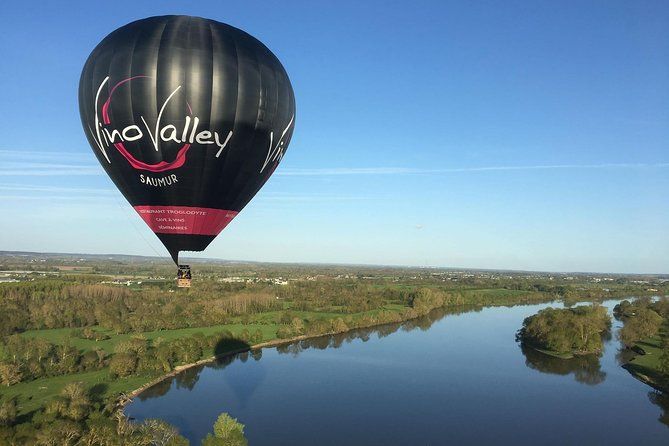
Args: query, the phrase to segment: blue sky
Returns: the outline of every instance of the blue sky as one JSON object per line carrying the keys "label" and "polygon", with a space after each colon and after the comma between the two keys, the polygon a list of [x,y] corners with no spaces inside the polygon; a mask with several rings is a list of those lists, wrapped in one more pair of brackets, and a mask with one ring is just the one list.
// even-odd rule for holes
{"label": "blue sky", "polygon": [[3,4],[0,43],[0,197],[4,206],[0,220],[0,250],[15,250],[156,255],[168,254],[107,178],[88,145],[79,120],[77,97],[79,73],[90,51],[109,32],[133,20],[153,15],[182,14],[209,17],[243,29],[263,41],[283,62],[295,88],[298,115],[292,143],[280,167],[259,194],[201,256],[262,261],[355,263],[573,271],[669,273],[669,4],[665,1],[476,1],[351,1],[45,2],[23,1]]}

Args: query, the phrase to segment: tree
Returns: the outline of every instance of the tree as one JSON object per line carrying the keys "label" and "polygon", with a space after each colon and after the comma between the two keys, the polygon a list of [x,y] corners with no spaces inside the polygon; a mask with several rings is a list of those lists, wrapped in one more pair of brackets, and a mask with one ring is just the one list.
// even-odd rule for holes
{"label": "tree", "polygon": [[117,376],[124,377],[132,375],[135,371],[137,366],[137,357],[135,353],[115,353],[109,362],[110,371],[113,375]]}
{"label": "tree", "polygon": [[203,353],[202,348],[197,341],[197,340],[192,337],[188,337],[179,339],[173,343],[175,348],[176,358],[178,362],[183,363],[191,363],[199,360]]}
{"label": "tree", "polygon": [[294,317],[291,322],[290,326],[292,330],[293,334],[300,335],[304,333],[304,324],[303,320],[297,317]]}
{"label": "tree", "polygon": [[635,310],[634,315],[625,319],[624,326],[619,332],[619,339],[628,347],[632,346],[637,341],[655,336],[658,332],[663,320],[661,316],[651,308],[645,307],[640,307]]}
{"label": "tree", "polygon": [[3,385],[10,386],[21,382],[22,378],[22,374],[18,366],[12,364],[4,363],[0,363],[0,381]]}
{"label": "tree", "polygon": [[77,364],[80,358],[80,354],[78,349],[66,343],[65,345],[55,345],[55,353],[58,361],[57,368],[60,374],[74,373],[77,369]]}
{"label": "tree", "polygon": [[428,288],[421,288],[416,292],[414,297],[411,302],[412,307],[420,314],[426,314],[433,309],[441,306],[445,303],[443,297],[440,293]]}
{"label": "tree", "polygon": [[202,441],[203,446],[246,446],[248,443],[244,435],[244,425],[239,422],[226,413],[222,413],[218,418],[214,425],[214,433],[206,435],[208,436]]}
{"label": "tree", "polygon": [[60,394],[53,399],[47,406],[46,412],[55,415],[60,418],[66,418],[75,421],[80,421],[86,418],[90,412],[91,404],[88,394],[83,384],[78,381],[73,383],[68,383],[63,389]]}
{"label": "tree", "polygon": [[140,435],[150,442],[150,446],[186,446],[190,443],[186,439],[179,434],[176,428],[161,420],[151,419],[147,419],[140,425],[139,429]]}
{"label": "tree", "polygon": [[669,376],[669,334],[665,334],[662,338],[662,353],[660,357],[660,365],[659,367],[661,372]]}
{"label": "tree", "polygon": [[290,311],[283,311],[280,318],[280,323],[283,324],[287,325],[291,323],[294,316],[293,315]]}
{"label": "tree", "polygon": [[276,336],[281,339],[284,339],[288,338],[292,336],[292,332],[290,328],[286,326],[280,326],[276,333]]}
{"label": "tree", "polygon": [[114,349],[114,353],[133,353],[138,356],[144,355],[149,348],[149,344],[147,339],[143,336],[134,336],[128,340],[117,343]]}
{"label": "tree", "polygon": [[262,332],[260,329],[256,329],[252,335],[250,339],[250,341],[254,344],[256,344],[261,343],[264,337]]}
{"label": "tree", "polygon": [[337,318],[332,321],[332,331],[336,333],[341,333],[345,332],[349,330],[349,328],[342,318]]}
{"label": "tree", "polygon": [[44,425],[40,428],[36,436],[35,441],[36,446],[65,446],[74,445],[81,436],[82,434],[82,430],[78,423],[68,420],[57,420],[52,423]]}
{"label": "tree", "polygon": [[93,370],[99,368],[101,365],[97,352],[93,351],[87,351],[82,355],[79,363],[80,367],[83,371]]}
{"label": "tree", "polygon": [[14,424],[16,420],[17,414],[17,402],[16,398],[11,398],[5,400],[0,403],[0,426],[10,426]]}
{"label": "tree", "polygon": [[174,362],[174,353],[168,344],[162,343],[159,347],[155,349],[154,355],[160,366],[164,372],[168,372],[172,369]]}

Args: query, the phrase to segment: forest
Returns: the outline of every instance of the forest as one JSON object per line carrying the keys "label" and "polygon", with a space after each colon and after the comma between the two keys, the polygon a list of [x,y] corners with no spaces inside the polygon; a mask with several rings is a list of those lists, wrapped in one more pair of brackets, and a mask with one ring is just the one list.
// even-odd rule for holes
{"label": "forest", "polygon": [[525,345],[538,349],[545,353],[568,358],[578,355],[591,354],[597,354],[601,352],[603,338],[610,335],[611,322],[605,308],[600,305],[594,304],[588,306],[584,305],[560,309],[548,307],[525,319],[522,326],[517,335],[517,339]]}

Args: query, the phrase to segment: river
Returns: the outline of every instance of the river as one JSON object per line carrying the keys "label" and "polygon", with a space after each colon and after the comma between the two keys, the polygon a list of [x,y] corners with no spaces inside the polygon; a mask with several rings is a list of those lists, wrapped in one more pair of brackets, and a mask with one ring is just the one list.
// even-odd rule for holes
{"label": "river", "polygon": [[[172,424],[195,445],[199,445],[221,412],[227,412],[242,422],[250,445],[400,445],[531,444],[554,445],[576,444],[669,445],[669,402],[621,368],[618,361],[619,342],[614,337],[621,323],[614,321],[612,338],[606,341],[603,355],[564,361],[522,349],[514,338],[524,318],[548,306],[562,306],[561,303],[506,307],[494,307],[450,313],[439,309],[418,320],[314,339],[228,358],[221,362],[191,369],[146,391],[126,407],[126,414],[134,419],[159,418]],[[603,303],[610,311],[618,300]]]}

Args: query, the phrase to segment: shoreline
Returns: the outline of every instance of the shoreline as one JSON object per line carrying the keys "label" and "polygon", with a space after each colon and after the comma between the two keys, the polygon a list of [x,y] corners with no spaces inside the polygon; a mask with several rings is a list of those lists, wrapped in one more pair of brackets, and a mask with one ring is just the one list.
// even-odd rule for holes
{"label": "shoreline", "polygon": [[658,391],[669,395],[669,387],[666,387],[659,383],[654,379],[647,375],[637,371],[628,363],[621,365],[622,369],[623,368],[633,377],[639,381]]}
{"label": "shoreline", "polygon": [[[151,380],[138,388],[128,393],[121,394],[117,400],[117,410],[123,411],[127,405],[131,403],[135,398],[148,389],[189,369],[214,362],[223,358],[250,351],[264,348],[277,346],[307,339],[344,333],[346,332],[337,333],[333,332],[315,335],[302,335],[295,337],[283,339],[276,339],[248,346],[248,347],[231,350],[220,355],[216,355],[206,358],[201,359],[195,362],[177,366],[169,372]],[[386,324],[377,324],[381,326]]]}
{"label": "shoreline", "polygon": [[555,351],[543,349],[534,346],[530,343],[524,342],[522,340],[519,342],[527,347],[532,349],[547,356],[558,359],[565,360],[569,360],[580,357],[594,355],[600,355],[602,352],[602,350],[583,352],[568,352],[562,353]]}
{"label": "shoreline", "polygon": [[[133,391],[119,395],[116,406],[117,410],[121,412],[140,394],[150,388],[166,380],[174,377],[184,371],[198,366],[205,365],[230,356],[249,351],[288,344],[304,340],[347,333],[357,330],[383,326],[383,325],[400,324],[426,316],[433,311],[442,308],[447,308],[448,306],[434,307],[424,314],[394,322],[382,322],[364,326],[356,327],[340,332],[329,332],[311,335],[303,335],[282,339],[275,339],[248,346],[244,348],[235,349],[220,355],[216,355],[187,364],[177,366],[172,370],[151,380]],[[487,308],[487,306],[482,306],[479,308]],[[496,305],[490,305],[491,308]]]}
{"label": "shoreline", "polygon": [[[117,399],[117,410],[123,412],[126,406],[132,402],[135,398],[148,389],[166,380],[174,377],[180,373],[191,368],[211,363],[217,360],[245,352],[270,347],[274,347],[303,340],[346,333],[356,330],[377,327],[392,324],[400,324],[423,317],[431,312],[440,308],[447,308],[452,306],[434,307],[425,314],[395,322],[386,322],[368,325],[363,327],[354,327],[342,332],[332,332],[310,335],[304,335],[283,339],[275,339],[257,344],[251,345],[248,347],[232,350],[221,355],[217,355],[202,359],[192,363],[177,366],[169,372],[153,379],[140,387],[128,393],[121,394]],[[531,305],[539,303],[550,303],[563,299],[557,298],[552,298],[542,302],[529,302],[519,303],[512,305]],[[501,306],[505,306],[504,304],[498,305],[483,305],[479,308],[485,308]]]}
{"label": "shoreline", "polygon": [[631,363],[631,361],[621,365],[621,367],[627,371],[630,375],[639,381],[656,390],[665,394],[669,395],[669,387],[667,384],[666,379],[661,382],[655,378],[636,369],[640,366]]}
{"label": "shoreline", "polygon": [[[121,394],[117,399],[117,410],[123,412],[126,406],[132,402],[135,398],[148,389],[189,369],[208,364],[227,357],[246,352],[271,347],[275,347],[304,340],[347,333],[357,330],[376,327],[393,324],[401,324],[405,322],[418,319],[427,315],[420,315],[415,317],[406,319],[396,322],[386,322],[359,327],[351,328],[345,331],[339,332],[331,332],[309,335],[303,335],[282,339],[275,339],[248,346],[248,347],[231,350],[220,355],[216,355],[206,358],[201,359],[195,362],[177,366],[171,371],[153,379],[140,387],[130,392]],[[430,310],[428,314],[433,311],[442,307],[438,307]]]}

